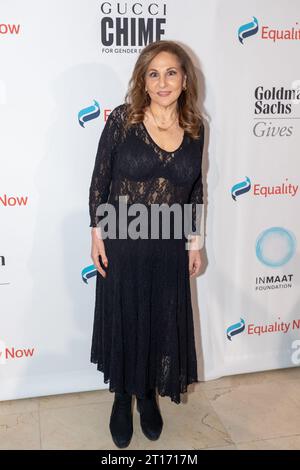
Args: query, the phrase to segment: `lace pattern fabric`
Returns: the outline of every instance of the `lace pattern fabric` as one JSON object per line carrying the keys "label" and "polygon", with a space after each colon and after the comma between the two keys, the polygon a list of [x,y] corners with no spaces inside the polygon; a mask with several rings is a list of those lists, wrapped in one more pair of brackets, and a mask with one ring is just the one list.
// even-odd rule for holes
{"label": "lace pattern fabric", "polygon": [[[97,270],[94,318],[91,351],[91,360],[104,375],[104,379],[112,392],[127,392],[143,398],[149,389],[156,388],[161,396],[168,396],[175,403],[180,403],[180,393],[186,392],[189,384],[197,381],[197,364],[188,265],[189,260],[184,239],[108,239],[103,240],[108,261],[107,275],[104,279]],[[99,205],[107,202],[117,204],[119,196],[125,196],[129,204],[142,203],[149,207],[153,204],[193,203],[202,204],[202,190],[201,169],[204,129],[201,129],[201,139],[195,142],[185,133],[181,145],[173,152],[164,151],[153,141],[142,123],[134,125],[126,133],[123,126],[127,105],[121,104],[110,113],[100,138],[89,192],[90,226],[95,228],[101,220],[96,211]],[[193,214],[193,227],[196,225],[196,210]]]}
{"label": "lace pattern fabric", "polygon": [[[204,139],[204,127],[201,123],[200,139],[195,141],[185,133],[181,144],[175,152],[169,152],[161,148],[154,142],[143,123],[132,126],[129,131],[125,132],[123,124],[126,113],[126,103],[116,107],[109,115],[99,141],[89,194],[90,227],[96,227],[101,219],[96,213],[99,205],[108,202],[117,204],[119,196],[125,196],[128,204],[141,203],[145,205],[158,204],[192,204],[192,229],[194,233],[200,221],[196,219],[197,211],[197,204],[203,206],[202,163],[202,155]],[[202,210],[198,210],[199,216]]]}

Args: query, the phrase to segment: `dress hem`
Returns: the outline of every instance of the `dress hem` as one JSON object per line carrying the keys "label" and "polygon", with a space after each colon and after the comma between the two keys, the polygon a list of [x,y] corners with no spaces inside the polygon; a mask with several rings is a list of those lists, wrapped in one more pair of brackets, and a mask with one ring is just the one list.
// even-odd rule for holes
{"label": "dress hem", "polygon": [[[126,388],[127,389],[116,387],[111,387],[110,382],[110,378],[104,379],[103,380],[105,384],[109,384],[109,388],[108,390],[112,393],[124,393],[124,391],[131,395],[135,395],[136,397],[141,399],[145,398],[145,394],[138,394],[134,390]],[[180,397],[178,397],[178,394],[173,395],[169,393],[166,393],[159,389],[159,387],[156,383],[155,385],[150,387],[156,389],[159,396],[164,397],[169,397],[171,401],[177,404],[182,403]],[[188,393],[187,387],[194,383],[199,383],[198,376],[193,378],[189,377],[184,385],[181,386],[181,391],[178,393],[183,394]],[[104,369],[100,367],[97,360],[92,360],[92,358],[90,362],[97,365],[97,371],[101,372],[101,373],[105,374]]]}

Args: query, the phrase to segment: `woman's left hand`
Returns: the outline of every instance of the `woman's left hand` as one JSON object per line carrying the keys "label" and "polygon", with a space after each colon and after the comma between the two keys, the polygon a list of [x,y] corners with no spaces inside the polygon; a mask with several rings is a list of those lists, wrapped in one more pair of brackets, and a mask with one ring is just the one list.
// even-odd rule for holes
{"label": "woman's left hand", "polygon": [[194,250],[192,249],[190,250],[189,251],[189,271],[190,277],[195,277],[200,273],[201,263],[201,254],[199,249]]}

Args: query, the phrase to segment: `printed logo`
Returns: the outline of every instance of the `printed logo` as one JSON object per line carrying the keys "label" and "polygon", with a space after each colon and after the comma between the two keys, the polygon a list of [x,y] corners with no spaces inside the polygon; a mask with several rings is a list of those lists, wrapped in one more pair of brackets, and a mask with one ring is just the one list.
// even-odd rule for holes
{"label": "printed logo", "polygon": [[282,227],[272,227],[260,233],[256,241],[255,248],[257,258],[265,265],[271,267],[279,267],[288,263],[295,253],[296,247],[296,239],[292,232]]}
{"label": "printed logo", "polygon": [[236,197],[248,192],[249,191],[250,191],[251,186],[251,182],[249,178],[247,177],[246,176],[245,181],[242,181],[236,184],[232,187],[231,192],[232,197],[236,202]]}
{"label": "printed logo", "polygon": [[300,329],[300,319],[292,319],[289,321],[282,321],[280,316],[274,322],[261,324],[257,323],[248,323],[246,329],[245,325],[245,321],[241,318],[239,322],[230,326],[227,330],[227,338],[231,341],[231,337],[244,331],[247,336],[257,336],[259,337],[266,334],[272,334],[279,333],[286,334],[293,331]]}
{"label": "printed logo", "polygon": [[238,29],[238,38],[241,44],[244,44],[244,39],[251,36],[255,35],[258,31],[258,21],[256,17],[253,17],[253,21],[243,25]]}
{"label": "printed logo", "polygon": [[[280,29],[276,27],[268,25],[262,25],[260,28],[260,33],[259,38],[262,40],[273,41],[271,42],[275,43],[280,40],[289,41],[300,40],[300,31],[298,22],[296,21],[294,26],[287,29]],[[244,39],[248,37],[252,36],[258,33],[259,27],[257,18],[253,16],[253,20],[248,23],[241,25],[238,30],[238,38],[241,44],[244,44]]]}
{"label": "printed logo", "polygon": [[89,279],[97,274],[97,269],[96,269],[94,264],[92,264],[83,269],[81,273],[82,279],[84,283],[88,284],[88,279]]}
{"label": "printed logo", "polygon": [[78,114],[78,121],[80,125],[80,126],[84,128],[84,123],[97,118],[100,114],[100,107],[99,103],[95,100],[94,101],[94,105],[92,105],[81,110]]}
{"label": "printed logo", "polygon": [[236,335],[242,333],[245,329],[245,323],[244,319],[240,318],[241,321],[234,324],[227,328],[227,337],[231,342],[231,338]]}
{"label": "printed logo", "polygon": [[252,186],[252,196],[260,196],[265,198],[275,196],[287,196],[294,197],[298,194],[299,185],[293,184],[289,182],[288,178],[285,178],[285,181],[277,185],[272,186],[264,184],[258,183],[254,183],[251,185],[250,179],[246,176],[245,180],[238,183],[233,186],[231,190],[232,199],[236,201],[237,196],[249,192]]}
{"label": "printed logo", "polygon": [[118,57],[122,54],[137,54],[141,52],[142,48],[146,45],[154,42],[154,41],[163,39],[166,30],[167,12],[167,2],[112,2],[103,1],[100,5],[100,44],[102,45],[101,54],[112,54],[117,53]]}

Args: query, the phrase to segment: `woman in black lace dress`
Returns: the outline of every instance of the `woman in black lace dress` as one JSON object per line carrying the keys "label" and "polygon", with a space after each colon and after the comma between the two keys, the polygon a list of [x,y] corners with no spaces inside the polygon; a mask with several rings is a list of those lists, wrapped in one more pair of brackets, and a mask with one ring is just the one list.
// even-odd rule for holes
{"label": "woman in black lace dress", "polygon": [[[199,273],[201,263],[200,252],[202,240],[199,229],[203,199],[201,166],[204,137],[204,128],[201,116],[197,108],[197,81],[194,67],[187,53],[175,42],[162,40],[151,44],[143,49],[137,60],[124,103],[114,108],[107,120],[100,138],[89,192],[90,226],[92,230],[92,258],[97,270],[96,295],[91,353],[91,360],[104,375],[104,380],[115,394],[110,421],[110,431],[117,447],[127,447],[132,437],[132,395],[136,396],[142,430],[149,439],[157,439],[162,431],[163,421],[156,400],[156,390],[160,396],[168,396],[174,403],[180,403],[180,393],[186,392],[189,384],[197,381],[197,364],[189,278]],[[151,238],[151,228],[155,225],[149,215],[155,205],[169,208],[174,204],[183,209],[188,207],[190,216],[189,230],[179,237],[175,233],[175,216],[168,219],[169,235],[163,235],[162,228],[167,219],[159,223],[158,236]],[[120,201],[127,210],[126,229],[141,212],[130,213],[129,208],[140,204],[148,218],[148,229],[141,236],[140,225],[134,227],[140,236],[133,235],[129,230],[125,236],[121,224]],[[99,212],[99,206],[116,209],[116,232],[105,237],[105,232],[112,220],[107,218],[108,212]],[[183,210],[180,226],[184,230]]]}

